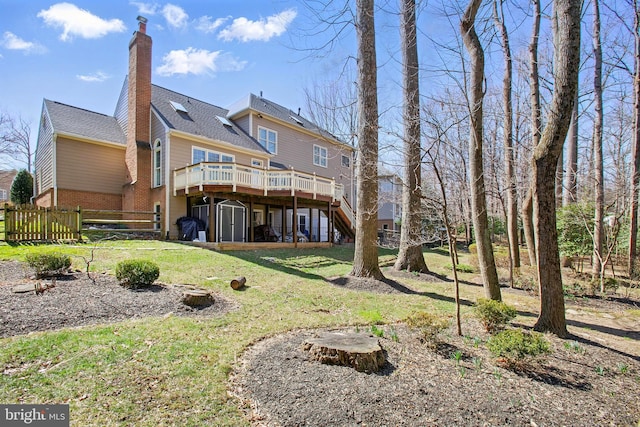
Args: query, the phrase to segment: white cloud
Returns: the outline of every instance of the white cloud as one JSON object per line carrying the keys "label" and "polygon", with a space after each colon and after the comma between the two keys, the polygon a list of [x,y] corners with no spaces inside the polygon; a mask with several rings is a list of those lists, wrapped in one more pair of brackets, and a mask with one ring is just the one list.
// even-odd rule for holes
{"label": "white cloud", "polygon": [[254,41],[269,41],[273,36],[278,36],[285,32],[288,26],[298,14],[294,9],[288,9],[278,14],[270,16],[265,19],[261,19],[257,21],[251,21],[244,17],[238,18],[233,20],[232,24],[220,31],[218,38],[228,41],[236,39],[243,42]]}
{"label": "white cloud", "polygon": [[62,41],[70,40],[73,36],[77,36],[89,39],[102,37],[111,32],[123,32],[126,28],[124,24],[120,19],[105,20],[93,14],[86,10],[69,3],[58,3],[45,10],[41,10],[37,16],[43,19],[46,25],[56,28],[63,27],[63,33],[59,36]]}
{"label": "white cloud", "polygon": [[149,3],[133,1],[130,1],[130,4],[136,6],[138,9],[138,13],[144,15],[155,15],[158,11],[160,6],[156,3]]}
{"label": "white cloud", "polygon": [[185,50],[172,50],[162,58],[163,64],[156,69],[157,74],[164,76],[171,76],[177,74],[191,74],[198,75],[223,71],[238,71],[243,69],[246,65],[246,61],[241,61],[221,51],[209,51],[190,47]]}
{"label": "white cloud", "polygon": [[8,31],[3,34],[3,37],[0,44],[7,49],[14,50],[20,50],[26,53],[38,52],[42,52],[45,50],[43,46],[33,42],[29,42],[22,39],[13,33]]}
{"label": "white cloud", "polygon": [[166,4],[162,10],[163,15],[167,22],[170,27],[177,28],[181,28],[185,26],[188,19],[188,14],[181,7],[171,4]]}
{"label": "white cloud", "polygon": [[231,17],[219,18],[212,21],[212,18],[208,16],[201,16],[196,22],[196,29],[205,33],[209,33],[213,32],[226,22]]}
{"label": "white cloud", "polygon": [[92,83],[95,82],[102,82],[110,78],[110,76],[105,73],[104,73],[100,71],[97,72],[92,74],[86,75],[78,75],[76,76],[79,80]]}

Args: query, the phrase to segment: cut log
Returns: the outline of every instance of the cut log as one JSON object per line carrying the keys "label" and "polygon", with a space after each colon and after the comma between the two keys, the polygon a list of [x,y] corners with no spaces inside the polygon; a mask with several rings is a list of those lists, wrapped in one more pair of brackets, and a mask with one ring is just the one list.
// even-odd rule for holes
{"label": "cut log", "polygon": [[204,307],[212,305],[214,302],[212,295],[208,292],[204,290],[198,289],[194,289],[183,292],[182,301],[185,305],[192,307]]}
{"label": "cut log", "polygon": [[237,290],[241,289],[245,284],[247,279],[243,276],[231,280],[230,285],[232,289]]}
{"label": "cut log", "polygon": [[368,373],[380,371],[386,362],[386,358],[377,338],[369,335],[354,333],[325,333],[319,337],[307,339],[303,344],[302,348],[310,354],[311,359],[319,361],[324,364],[347,366],[351,367],[360,372],[364,372]]}

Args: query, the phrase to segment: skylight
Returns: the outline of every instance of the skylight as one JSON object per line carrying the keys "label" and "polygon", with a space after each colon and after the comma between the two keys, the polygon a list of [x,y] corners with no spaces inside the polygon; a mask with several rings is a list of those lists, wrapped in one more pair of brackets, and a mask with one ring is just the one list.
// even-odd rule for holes
{"label": "skylight", "polygon": [[180,103],[178,102],[173,101],[169,101],[170,105],[172,106],[175,111],[179,112],[188,113],[187,109]]}
{"label": "skylight", "polygon": [[289,116],[289,117],[298,124],[302,126],[303,126],[303,122],[299,119],[296,117],[292,115]]}
{"label": "skylight", "polygon": [[216,116],[216,117],[223,125],[231,127],[232,125],[232,124],[227,118],[220,116]]}

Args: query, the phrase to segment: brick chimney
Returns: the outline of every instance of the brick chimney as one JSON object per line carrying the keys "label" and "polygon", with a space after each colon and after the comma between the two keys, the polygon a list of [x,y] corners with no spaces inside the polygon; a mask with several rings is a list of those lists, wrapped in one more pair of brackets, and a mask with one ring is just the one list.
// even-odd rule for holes
{"label": "brick chimney", "polygon": [[123,190],[123,209],[132,211],[151,210],[149,193],[151,186],[151,160],[150,125],[151,85],[151,67],[152,39],[146,33],[147,18],[138,15],[139,28],[134,34],[129,44],[128,102],[127,144],[125,158],[127,169],[126,183]]}

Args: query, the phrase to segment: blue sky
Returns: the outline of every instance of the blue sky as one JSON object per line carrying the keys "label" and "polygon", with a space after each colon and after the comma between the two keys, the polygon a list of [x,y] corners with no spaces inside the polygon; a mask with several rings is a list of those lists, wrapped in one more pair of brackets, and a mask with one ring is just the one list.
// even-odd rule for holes
{"label": "blue sky", "polygon": [[148,19],[147,32],[153,39],[153,82],[161,86],[225,107],[251,92],[258,94],[262,91],[264,96],[292,109],[304,106],[303,88],[332,70],[351,53],[336,46],[331,56],[318,60],[308,59],[308,53],[295,48],[314,43],[302,35],[309,33],[308,11],[301,9],[300,3],[292,0],[226,0],[204,1],[178,0],[170,3],[120,0],[103,1],[71,0],[62,3],[52,0],[0,0],[0,110],[15,116],[20,116],[32,124],[32,141],[37,137],[37,125],[43,98],[49,99],[111,115],[128,68],[128,44],[138,25],[136,17],[142,15]]}

